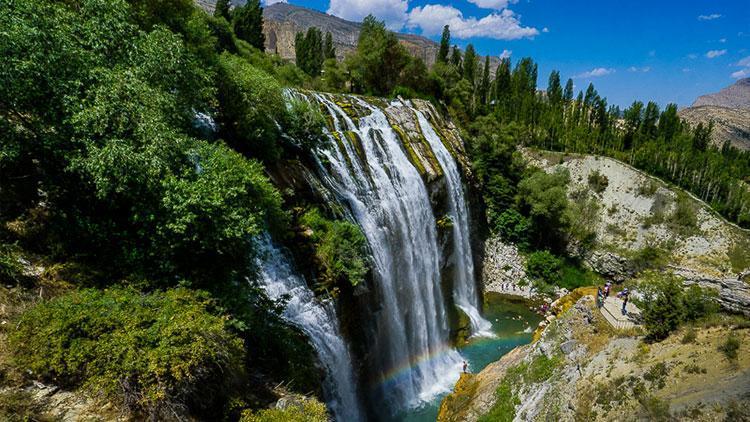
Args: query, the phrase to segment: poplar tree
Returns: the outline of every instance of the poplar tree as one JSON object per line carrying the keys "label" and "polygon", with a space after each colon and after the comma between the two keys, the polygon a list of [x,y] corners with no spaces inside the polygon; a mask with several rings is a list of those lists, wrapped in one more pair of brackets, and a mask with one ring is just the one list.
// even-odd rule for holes
{"label": "poplar tree", "polygon": [[448,63],[448,58],[450,51],[450,32],[449,25],[444,25],[443,31],[441,39],[440,46],[437,58],[437,61],[443,63]]}
{"label": "poplar tree", "polygon": [[464,56],[463,63],[463,77],[469,81],[473,86],[475,85],[477,62],[477,58],[475,50],[472,44],[469,44],[466,49]]}
{"label": "poplar tree", "polygon": [[336,51],[334,46],[331,32],[330,31],[326,33],[324,48],[324,59],[336,59]]}
{"label": "poplar tree", "polygon": [[240,39],[245,41],[254,47],[263,51],[265,42],[265,37],[263,33],[263,9],[260,5],[260,0],[248,0],[244,6],[236,8],[233,14],[233,23],[235,35]]}
{"label": "poplar tree", "polygon": [[214,12],[214,17],[224,17],[227,21],[231,21],[230,10],[230,5],[229,0],[218,0]]}
{"label": "poplar tree", "polygon": [[456,69],[461,76],[463,74],[462,63],[462,55],[460,49],[456,46],[454,45],[452,50],[451,59],[451,63]]}
{"label": "poplar tree", "polygon": [[565,103],[569,103],[572,101],[574,93],[574,85],[573,80],[569,78],[567,81],[564,91],[563,96]]}
{"label": "poplar tree", "polygon": [[561,85],[560,80],[560,76],[559,72],[555,70],[551,72],[548,81],[547,96],[551,105],[556,106],[560,104],[563,98],[563,94]]}
{"label": "poplar tree", "polygon": [[480,88],[480,95],[481,103],[483,106],[487,104],[489,95],[490,85],[490,71],[489,67],[490,65],[489,60],[489,56],[486,56],[484,66]]}

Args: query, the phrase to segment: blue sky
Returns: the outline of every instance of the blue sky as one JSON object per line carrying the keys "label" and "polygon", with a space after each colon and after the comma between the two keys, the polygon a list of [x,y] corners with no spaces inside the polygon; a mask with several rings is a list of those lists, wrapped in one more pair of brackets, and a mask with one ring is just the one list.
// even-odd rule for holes
{"label": "blue sky", "polygon": [[539,85],[545,87],[550,70],[559,69],[563,78],[573,77],[577,90],[584,89],[592,80],[601,95],[607,97],[610,103],[627,106],[634,100],[655,100],[662,105],[672,102],[688,107],[697,96],[718,90],[733,83],[739,77],[750,77],[750,0],[653,0],[649,1],[535,0],[287,0],[293,4],[313,8],[352,20],[359,20],[370,12],[385,20],[391,29],[419,34],[438,40],[441,26],[449,22],[455,35],[453,41],[462,47],[471,42],[481,54],[500,55],[505,51],[514,61],[525,56],[533,57],[539,64]]}

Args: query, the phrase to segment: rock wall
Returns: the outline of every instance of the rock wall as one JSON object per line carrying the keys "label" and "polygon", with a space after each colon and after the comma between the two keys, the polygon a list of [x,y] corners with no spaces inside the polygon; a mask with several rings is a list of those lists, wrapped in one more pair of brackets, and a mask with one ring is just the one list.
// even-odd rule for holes
{"label": "rock wall", "polygon": [[485,242],[484,251],[484,258],[482,268],[482,276],[484,291],[531,298],[532,294],[529,281],[525,273],[526,260],[519,252],[516,246],[503,242],[499,237],[495,236],[490,238]]}

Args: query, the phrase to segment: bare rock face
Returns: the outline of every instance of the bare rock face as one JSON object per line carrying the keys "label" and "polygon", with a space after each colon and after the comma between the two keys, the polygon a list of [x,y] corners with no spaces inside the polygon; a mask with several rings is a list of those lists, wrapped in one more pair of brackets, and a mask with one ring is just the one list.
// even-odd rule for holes
{"label": "bare rock face", "polygon": [[723,308],[729,311],[744,314],[750,316],[750,286],[741,274],[735,278],[731,278],[711,277],[696,271],[689,269],[677,267],[672,267],[673,272],[684,280],[684,284],[689,285],[696,284],[702,287],[714,289],[719,293],[719,302]]}
{"label": "bare rock face", "polygon": [[729,108],[746,109],[750,109],[750,78],[745,78],[739,80],[732,85],[716,93],[704,95],[700,97],[693,103],[693,107],[710,105]]}
{"label": "bare rock face", "polygon": [[712,105],[702,105],[688,108],[679,111],[679,115],[693,126],[702,123],[704,126],[713,121],[712,141],[715,146],[719,147],[723,146],[725,142],[738,149],[745,150],[750,150],[750,109],[744,109],[730,108]]}
{"label": "bare rock face", "polygon": [[485,246],[484,259],[482,269],[482,276],[485,292],[493,292],[512,295],[518,295],[526,297],[530,297],[531,293],[528,288],[528,281],[525,269],[526,264],[526,260],[519,252],[516,246],[504,242],[498,237],[492,237],[486,241]]}

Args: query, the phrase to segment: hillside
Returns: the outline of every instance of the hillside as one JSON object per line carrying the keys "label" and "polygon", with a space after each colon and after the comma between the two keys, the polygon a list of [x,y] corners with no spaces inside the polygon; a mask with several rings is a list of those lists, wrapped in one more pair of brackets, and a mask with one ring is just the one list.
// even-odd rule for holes
{"label": "hillside", "polygon": [[691,106],[694,107],[709,105],[722,107],[744,109],[750,109],[750,78],[745,78],[739,80],[732,85],[723,89],[716,93],[708,94],[699,97]]}
{"label": "hillside", "polygon": [[691,107],[679,111],[681,117],[694,125],[701,123],[705,125],[713,120],[714,126],[711,138],[715,146],[720,147],[726,142],[738,149],[750,150],[750,77],[741,80],[717,93],[705,95],[698,98]]}

